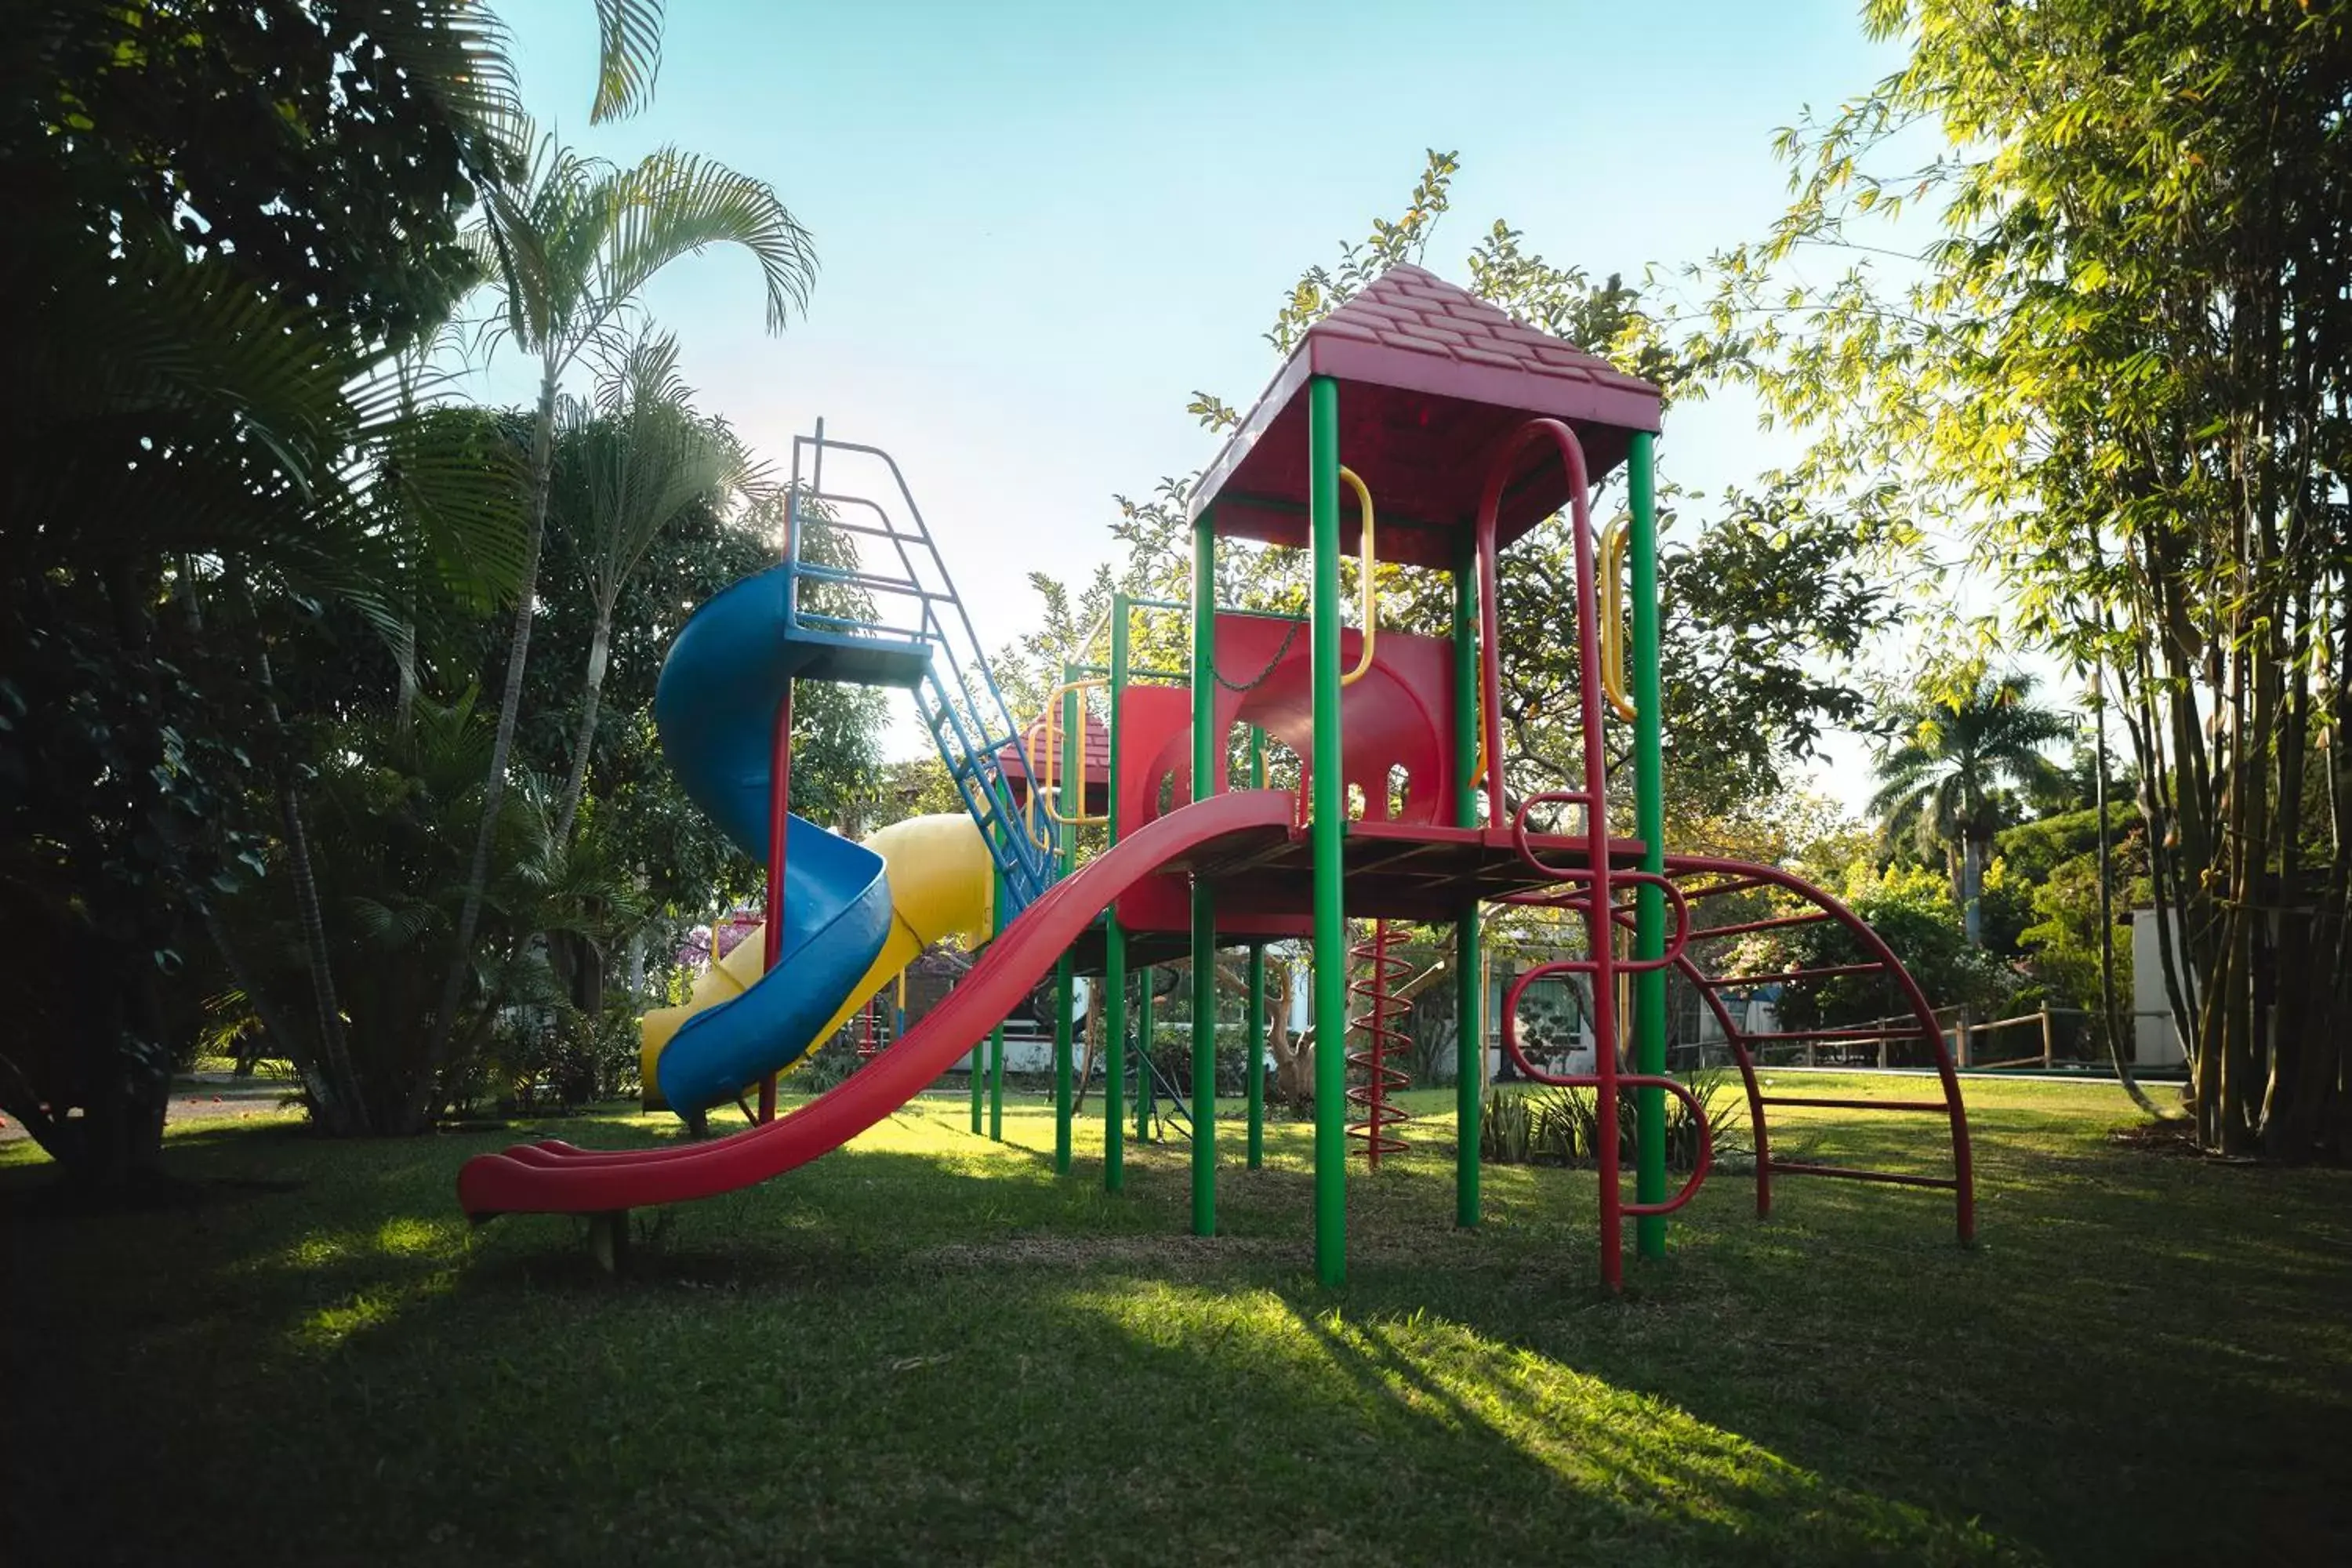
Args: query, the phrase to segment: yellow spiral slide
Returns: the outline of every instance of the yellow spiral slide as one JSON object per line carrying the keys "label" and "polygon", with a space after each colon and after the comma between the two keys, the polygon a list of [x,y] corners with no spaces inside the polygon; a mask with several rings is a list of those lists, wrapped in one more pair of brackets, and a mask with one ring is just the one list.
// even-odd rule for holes
{"label": "yellow spiral slide", "polygon": [[[969,816],[957,814],[915,817],[880,828],[863,842],[884,860],[893,915],[879,954],[811,1040],[777,1040],[777,1068],[796,1066],[932,944],[952,934],[975,950],[992,934],[994,868],[980,830]],[[685,1005],[650,1011],[641,1021],[641,1076],[646,1110],[666,1109],[657,1084],[660,1055],[687,1019],[744,994],[764,971],[764,927],[756,929],[697,978]]]}

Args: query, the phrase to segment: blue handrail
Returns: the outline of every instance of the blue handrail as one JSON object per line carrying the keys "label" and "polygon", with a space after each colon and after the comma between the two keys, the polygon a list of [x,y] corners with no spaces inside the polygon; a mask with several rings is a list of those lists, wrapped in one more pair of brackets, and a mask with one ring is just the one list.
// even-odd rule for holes
{"label": "blue handrail", "polygon": [[[786,556],[794,565],[793,595],[786,606],[787,626],[929,644],[932,655],[914,692],[919,714],[929,730],[964,806],[980,827],[1004,878],[1007,920],[1044,892],[1056,876],[1055,858],[1025,833],[999,756],[1020,734],[936,542],[896,460],[880,447],[829,439],[820,418],[812,436],[794,436],[788,497]],[[891,545],[903,577],[877,573],[862,557],[856,570],[803,559],[801,507],[855,508],[873,515],[879,526],[845,525],[843,531],[854,538],[883,540]],[[803,578],[911,601],[920,611],[911,626],[801,610],[798,584]],[[888,508],[866,497],[826,491],[823,467],[827,451],[877,458],[887,468],[912,528],[903,530]],[[803,482],[804,452],[808,458],[806,484]]]}

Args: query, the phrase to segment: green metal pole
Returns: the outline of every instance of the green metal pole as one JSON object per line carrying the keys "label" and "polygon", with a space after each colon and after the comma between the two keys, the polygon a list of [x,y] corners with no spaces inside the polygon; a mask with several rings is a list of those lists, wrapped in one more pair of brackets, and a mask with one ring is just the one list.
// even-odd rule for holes
{"label": "green metal pole", "polygon": [[[1253,942],[1248,948],[1247,991],[1248,1022],[1244,1032],[1246,1055],[1246,1163],[1248,1169],[1262,1169],[1264,1150],[1265,1094],[1265,1049],[1266,1025],[1266,973],[1265,943]],[[1265,736],[1262,727],[1251,726],[1250,763],[1252,788],[1262,789],[1266,786]]]}
{"label": "green metal pole", "polygon": [[[1056,1123],[1055,1165],[1056,1174],[1066,1174],[1072,1168],[1075,997],[1075,972],[1072,959],[1066,953],[1057,962],[1055,1063]],[[1084,813],[1085,784],[1082,770],[1083,710],[1074,689],[1063,695],[1064,753],[1058,792],[1060,810],[1066,819]],[[1076,827],[1066,821],[1059,831],[1061,869],[1066,876],[1076,866]],[[1066,665],[1062,677],[1066,683],[1075,678]]]}
{"label": "green metal pole", "polygon": [[[1643,869],[1654,874],[1664,870],[1660,645],[1654,434],[1636,432],[1629,451],[1634,703],[1636,708],[1634,757],[1636,831],[1643,842]],[[1637,1137],[1636,1199],[1644,1205],[1663,1202],[1666,1195],[1664,1092],[1657,1087],[1641,1087],[1635,1090]],[[1638,973],[1635,980],[1635,1071],[1657,1076],[1665,1072],[1665,975],[1662,967]],[[1656,960],[1666,951],[1665,911],[1662,889],[1645,884],[1637,894],[1635,952],[1637,959]],[[1661,1258],[1665,1250],[1665,1215],[1643,1215],[1636,1219],[1637,1251],[1642,1257]]]}
{"label": "green metal pole", "polygon": [[[992,1030],[989,1039],[990,1067],[988,1137],[994,1142],[1003,1142],[1005,1038],[1003,1026],[1001,1020]],[[992,906],[992,923],[997,932],[1002,933],[1005,921],[1005,887],[1001,865],[994,874],[994,891]]]}
{"label": "green metal pole", "polygon": [[[1115,908],[1107,914],[1104,986],[1105,1055],[1104,1065],[1104,1181],[1107,1193],[1123,1191],[1125,1129],[1125,1076],[1127,1068],[1127,942]],[[1112,845],[1118,843],[1122,826],[1118,789],[1124,763],[1120,716],[1121,702],[1129,663],[1129,601],[1124,594],[1115,594],[1112,605],[1109,680],[1110,700],[1108,743],[1109,797],[1108,808],[1108,835]]]}
{"label": "green metal pole", "polygon": [[1310,632],[1312,710],[1310,832],[1313,868],[1315,1077],[1315,1248],[1318,1278],[1328,1288],[1345,1280],[1346,1143],[1344,1114],[1347,956],[1343,861],[1345,795],[1342,777],[1338,389],[1332,378],[1316,375],[1309,383],[1308,421],[1311,541]]}
{"label": "green metal pole", "polygon": [[[1457,1119],[1457,1226],[1474,1228],[1481,1221],[1481,1152],[1485,1064],[1482,931],[1478,903],[1473,898],[1456,920],[1455,948]],[[1457,543],[1453,566],[1453,603],[1455,826],[1476,826],[1478,793],[1474,784],[1479,770],[1478,593],[1475,539],[1465,530]]]}
{"label": "green metal pole", "polygon": [[[1213,889],[1195,876],[1191,889],[1192,1013],[1192,1231],[1197,1237],[1215,1234],[1215,933]],[[1217,690],[1214,669],[1215,547],[1213,510],[1206,510],[1194,521],[1192,631],[1192,773],[1194,801],[1204,801],[1223,789],[1223,748],[1216,721]]]}
{"label": "green metal pole", "polygon": [[983,1113],[987,1061],[986,1042],[975,1043],[970,1060],[969,1080],[970,1099],[970,1131],[975,1136],[982,1134],[984,1125]]}

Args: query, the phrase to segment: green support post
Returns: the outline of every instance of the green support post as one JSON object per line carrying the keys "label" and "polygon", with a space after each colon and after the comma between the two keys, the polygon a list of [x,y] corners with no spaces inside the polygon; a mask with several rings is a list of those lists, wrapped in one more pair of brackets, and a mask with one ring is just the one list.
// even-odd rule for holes
{"label": "green support post", "polygon": [[[1246,1099],[1246,1166],[1254,1170],[1262,1168],[1264,1150],[1265,1092],[1265,1056],[1266,1023],[1266,986],[1265,945],[1262,942],[1252,942],[1248,950],[1247,989],[1248,1022],[1244,1030]],[[1250,742],[1250,777],[1254,790],[1267,787],[1264,729],[1252,725]]]}
{"label": "green support post", "polygon": [[[1104,1183],[1107,1193],[1123,1191],[1127,1005],[1127,937],[1114,908],[1107,913],[1104,987]],[[1120,705],[1129,664],[1129,600],[1125,594],[1115,594],[1111,612],[1108,736],[1108,766],[1111,787],[1107,813],[1108,840],[1116,846],[1123,826],[1117,789],[1123,763]]]}
{"label": "green support post", "polygon": [[[1057,1174],[1067,1174],[1072,1168],[1075,1007],[1075,968],[1066,952],[1057,963],[1055,1058],[1055,1111],[1056,1116],[1055,1168]],[[1063,694],[1064,753],[1057,792],[1059,812],[1065,819],[1059,829],[1061,871],[1067,876],[1076,867],[1076,828],[1071,820],[1084,812],[1085,781],[1082,769],[1083,710],[1075,689]],[[1076,678],[1067,665],[1062,673],[1065,684]]]}
{"label": "green support post", "polygon": [[[1457,1117],[1457,1226],[1474,1228],[1481,1220],[1481,1158],[1485,1050],[1484,1046],[1483,941],[1478,903],[1474,898],[1456,920],[1455,948]],[[1453,694],[1454,704],[1455,826],[1477,826],[1479,755],[1478,591],[1475,539],[1465,530],[1457,542],[1453,566]]]}
{"label": "green support post", "polygon": [[[1632,569],[1636,832],[1643,842],[1643,869],[1657,875],[1664,871],[1662,756],[1662,707],[1654,434],[1637,431],[1633,437],[1628,463]],[[1637,1138],[1636,1200],[1643,1204],[1660,1203],[1666,1197],[1664,1090],[1647,1085],[1635,1089]],[[1665,973],[1654,967],[1635,976],[1635,1071],[1660,1076],[1665,1071]],[[1634,952],[1639,960],[1659,960],[1666,948],[1664,891],[1647,884],[1638,889]],[[1665,1245],[1665,1215],[1643,1215],[1636,1217],[1637,1251],[1643,1258],[1663,1258]]]}
{"label": "green support post", "polygon": [[1315,1250],[1318,1278],[1327,1288],[1345,1280],[1346,1166],[1345,1097],[1346,965],[1344,875],[1345,794],[1342,777],[1338,389],[1334,379],[1318,375],[1308,382],[1308,416],[1311,558],[1310,631],[1312,711],[1310,834],[1313,870],[1313,1013],[1315,1031]]}
{"label": "green support post", "polygon": [[[1003,1024],[1000,1021],[992,1030],[989,1039],[990,1067],[988,1137],[993,1142],[1003,1142],[1005,1038]],[[1005,922],[1005,886],[1001,865],[993,873],[992,926],[1001,934]]]}
{"label": "green support post", "polygon": [[[1197,876],[1191,887],[1192,1027],[1192,1232],[1198,1237],[1215,1234],[1215,932],[1213,891]],[[1214,534],[1213,510],[1205,509],[1193,524],[1192,651],[1193,799],[1200,802],[1223,790],[1224,771],[1222,741],[1216,723]]]}

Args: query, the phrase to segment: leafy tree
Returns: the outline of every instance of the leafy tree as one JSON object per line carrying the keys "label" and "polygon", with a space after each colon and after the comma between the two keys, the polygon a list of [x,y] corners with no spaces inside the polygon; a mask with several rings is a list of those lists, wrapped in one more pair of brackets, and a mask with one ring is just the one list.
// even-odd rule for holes
{"label": "leafy tree", "polygon": [[[1864,569],[1864,545],[1896,528],[1886,510],[1893,491],[1862,487],[1833,504],[1815,505],[1794,480],[1767,475],[1756,489],[1727,492],[1706,527],[1663,543],[1660,563],[1670,830],[1738,811],[1741,802],[1778,796],[1786,763],[1810,754],[1825,728],[1855,721],[1867,710],[1864,693],[1834,674],[1898,613],[1891,591]],[[1521,795],[1581,781],[1570,541],[1565,518],[1551,519],[1503,556],[1498,592],[1511,790]],[[1698,390],[1706,358],[1669,343],[1639,289],[1614,274],[1601,280],[1526,251],[1520,233],[1497,221],[1466,258],[1470,287],[1517,320],[1581,344],[1660,385],[1669,398]],[[1454,154],[1433,152],[1402,213],[1341,247],[1337,268],[1308,267],[1283,300],[1266,339],[1278,353],[1392,264],[1421,262],[1459,163]],[[1170,478],[1145,499],[1120,497],[1116,533],[1130,553],[1115,581],[1131,591],[1180,598],[1189,595],[1191,558],[1185,505],[1192,480]],[[1306,610],[1307,564],[1302,551],[1221,552],[1220,601],[1296,613]],[[1408,631],[1450,632],[1451,589],[1443,575],[1381,567],[1383,620]],[[1184,627],[1172,617],[1140,629],[1137,658],[1182,659]],[[1241,414],[1213,392],[1195,392],[1187,411],[1213,431],[1237,426]],[[1114,579],[1107,574],[1080,595],[1071,621],[1088,626],[1107,605]],[[1668,529],[1697,508],[1670,484],[1660,495]],[[1025,650],[1034,674],[1062,657],[1058,645]],[[1606,520],[1615,481],[1595,499],[1596,516]],[[1343,592],[1352,595],[1353,563],[1343,568]]]}
{"label": "leafy tree", "polygon": [[[319,844],[309,880],[274,876],[226,910],[238,949],[248,955],[240,976],[247,1003],[275,1038],[302,1040],[307,1026],[276,1010],[277,998],[298,994],[320,966],[310,945],[324,942],[326,972],[334,975],[342,1081],[312,1106],[322,1128],[341,1133],[409,1131],[417,1078],[433,1073],[424,1028],[460,901],[492,731],[469,699],[446,709],[420,699],[405,723],[379,716],[336,727],[310,800]],[[538,778],[504,795],[488,915],[472,949],[456,1064],[478,1054],[500,1016],[516,1005],[561,1010],[567,999],[541,936],[604,944],[640,919],[635,885],[594,831],[560,837],[554,788]]]}
{"label": "leafy tree", "polygon": [[815,264],[806,234],[768,184],[698,156],[665,148],[626,170],[577,155],[550,136],[542,141],[526,175],[486,182],[475,243],[499,301],[492,334],[537,359],[540,377],[529,467],[527,527],[513,632],[508,647],[481,821],[458,920],[456,946],[435,1013],[428,1058],[437,1071],[419,1079],[417,1115],[453,1039],[469,952],[486,895],[524,683],[549,504],[559,389],[579,356],[608,339],[648,279],[677,258],[723,243],[747,249],[761,268],[769,331],[782,331],[792,310],[804,301]]}
{"label": "leafy tree", "polygon": [[1983,946],[1982,899],[1984,872],[2004,810],[2003,783],[2023,790],[2045,784],[2053,771],[2042,749],[2070,733],[2063,717],[2030,702],[2032,679],[2022,675],[2001,677],[1970,669],[1952,682],[1930,682],[1927,690],[1887,715],[1899,738],[1878,759],[1874,768],[1881,786],[1869,804],[1889,839],[1911,835],[1924,854],[1942,853],[1969,943]]}
{"label": "leafy tree", "polygon": [[[2340,492],[2352,337],[2345,323],[2352,248],[2352,150],[2342,132],[2352,20],[2342,7],[2154,0],[2127,15],[2089,0],[2016,7],[1966,0],[1873,0],[1866,28],[1909,47],[1906,67],[1822,121],[1786,132],[1798,196],[1767,243],[1717,258],[1709,357],[1759,388],[1774,417],[1813,433],[1804,473],[1825,489],[1894,473],[1915,519],[1973,542],[1979,561],[2003,574],[2015,627],[2106,677],[2140,773],[2166,987],[2190,1057],[2198,1136],[2210,1149],[2300,1159],[2352,1149],[2352,756],[2343,727],[2352,677],[2352,543]],[[1822,285],[1792,284],[1780,263],[1800,249],[1842,248],[1853,264]],[[1911,127],[1942,130],[1944,146],[1921,165]]]}
{"label": "leafy tree", "polygon": [[[475,166],[495,163],[509,82],[493,24],[458,0],[386,0],[324,7],[270,0],[242,7],[54,2],[12,5],[0,86],[0,181],[11,193],[10,245],[0,248],[0,396],[16,447],[0,511],[0,721],[7,729],[0,801],[7,829],[0,938],[37,984],[18,996],[22,1030],[0,1064],[0,1099],[77,1179],[113,1188],[152,1174],[177,1008],[171,1000],[224,897],[266,861],[270,835],[305,846],[303,776],[286,746],[266,637],[272,629],[342,615],[390,632],[410,585],[494,588],[513,531],[499,476],[416,423],[369,370],[445,308],[468,274],[457,231]],[[337,1013],[322,971],[309,1009],[331,1026]]]}
{"label": "leafy tree", "polygon": [[577,521],[582,535],[580,555],[593,613],[577,733],[567,773],[556,837],[568,840],[580,805],[609,659],[613,618],[618,597],[659,535],[698,499],[730,496],[753,480],[750,457],[724,426],[696,416],[678,376],[675,339],[649,333],[635,342],[599,378],[593,420],[585,408],[576,410],[577,434],[559,450],[577,467],[576,489],[584,506]]}
{"label": "leafy tree", "polygon": [[[1984,1017],[2013,994],[2016,979],[2000,962],[1969,941],[1942,879],[1920,868],[1893,868],[1882,872],[1860,867],[1841,890],[1845,902],[1885,941],[1927,995],[1942,1006],[1966,1008]],[[1860,974],[1790,983],[1775,1004],[1783,1029],[1860,1026],[1906,1012],[1902,999],[1881,977]],[[1826,922],[1748,934],[1723,962],[1723,973],[1752,973],[1840,966],[1865,961],[1866,956],[1843,927]]]}
{"label": "leafy tree", "polygon": [[[660,669],[678,629],[697,607],[724,589],[775,563],[782,533],[782,499],[772,495],[750,508],[728,507],[719,493],[696,496],[649,542],[634,572],[622,581],[610,619],[605,677],[587,751],[579,819],[635,878],[646,923],[618,935],[659,952],[675,951],[677,931],[761,893],[765,870],[717,833],[682,789],[661,751],[652,712]],[[571,521],[584,515],[584,465],[575,458],[574,444],[610,437],[608,426],[595,423],[561,437],[540,612],[516,742],[517,767],[526,775],[562,776],[578,757],[586,698],[581,673],[594,642],[599,598],[593,584],[596,530]],[[877,760],[886,710],[882,694],[866,688],[803,681],[794,704],[794,810],[851,832],[866,820],[878,791]],[[803,547],[813,559],[845,560],[847,541],[803,506]],[[574,995],[583,1008],[592,1002],[597,970],[584,951],[572,956]],[[483,623],[466,656],[475,668],[492,654],[499,629]]]}

